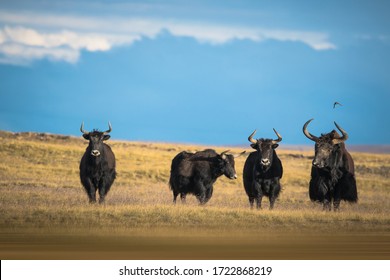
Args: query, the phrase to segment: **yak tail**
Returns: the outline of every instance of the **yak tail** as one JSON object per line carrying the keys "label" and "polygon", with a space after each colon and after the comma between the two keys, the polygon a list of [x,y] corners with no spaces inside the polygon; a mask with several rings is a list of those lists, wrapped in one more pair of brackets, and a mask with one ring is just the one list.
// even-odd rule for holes
{"label": "yak tail", "polygon": [[170,178],[168,183],[169,185],[170,190],[173,190],[173,180],[172,176],[173,177],[171,172]]}
{"label": "yak tail", "polygon": [[172,186],[170,182],[168,182],[169,189],[172,190],[173,190]]}

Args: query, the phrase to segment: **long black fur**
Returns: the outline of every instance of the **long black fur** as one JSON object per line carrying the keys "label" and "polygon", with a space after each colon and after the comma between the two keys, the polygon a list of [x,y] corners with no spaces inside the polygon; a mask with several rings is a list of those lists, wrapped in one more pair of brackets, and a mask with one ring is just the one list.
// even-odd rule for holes
{"label": "long black fur", "polygon": [[172,161],[170,178],[169,182],[170,188],[173,192],[173,202],[176,203],[176,199],[179,193],[184,204],[187,194],[192,194],[196,196],[200,204],[204,204],[209,201],[213,193],[213,185],[217,179],[222,175],[232,179],[236,176],[234,168],[234,156],[226,154],[222,156],[211,149],[206,150],[194,153],[182,152],[175,156]]}
{"label": "long black fur", "polygon": [[[98,190],[99,196],[99,203],[103,203],[107,194],[109,191],[116,177],[115,162],[115,157],[110,147],[101,141],[108,139],[109,135],[102,136],[103,132],[95,131],[83,135],[86,139],[90,141],[88,146],[80,162],[80,180],[89,198],[89,203],[96,203],[96,193]],[[100,137],[101,139],[98,144],[100,155],[96,157],[91,155],[93,148],[93,144],[91,140],[92,137]]]}
{"label": "long black fur", "polygon": [[[282,163],[278,157],[275,150],[277,146],[271,144],[272,139],[259,139],[257,144],[250,145],[257,151],[251,153],[248,157],[244,165],[243,174],[244,187],[249,199],[250,207],[253,208],[254,201],[256,200],[256,205],[259,210],[261,208],[262,198],[264,196],[268,197],[270,202],[270,209],[274,208],[274,204],[280,193],[281,189],[280,179],[282,178],[283,172],[283,168]],[[272,157],[270,166],[266,171],[261,164],[262,155],[265,149],[272,149]]]}
{"label": "long black fur", "polygon": [[333,132],[321,136],[316,143],[315,148],[315,157],[314,162],[321,152],[321,149],[323,149],[324,145],[331,145],[332,149],[329,157],[325,159],[327,163],[327,167],[319,168],[313,164],[311,171],[311,178],[309,186],[309,195],[311,200],[323,203],[324,210],[331,210],[331,204],[333,201],[334,210],[339,210],[340,201],[342,200],[354,203],[358,201],[358,196],[354,168],[354,163],[352,157],[346,149],[344,143],[341,143],[333,145],[331,142],[333,138],[338,136],[337,131],[331,131]]}

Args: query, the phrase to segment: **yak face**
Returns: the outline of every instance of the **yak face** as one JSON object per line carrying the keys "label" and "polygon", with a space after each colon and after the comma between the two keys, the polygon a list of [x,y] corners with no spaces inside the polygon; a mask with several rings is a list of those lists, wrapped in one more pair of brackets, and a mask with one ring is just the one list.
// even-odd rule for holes
{"label": "yak face", "polygon": [[348,135],[345,130],[338,126],[336,122],[335,124],[338,129],[342,134],[342,136],[338,135],[337,131],[333,130],[329,133],[323,134],[319,137],[312,135],[307,129],[308,124],[314,119],[311,119],[304,124],[303,128],[303,132],[306,137],[311,140],[315,142],[315,155],[312,164],[314,167],[322,169],[331,169],[334,162],[337,158],[335,155],[340,148],[344,141],[348,140]]}
{"label": "yak face", "polygon": [[335,151],[339,149],[339,144],[333,144],[332,140],[333,140],[334,136],[339,134],[334,130],[331,133],[323,135],[319,137],[315,144],[315,154],[312,163],[313,166],[322,169],[327,169],[331,167],[332,165],[332,158],[334,157]]}
{"label": "yak face", "polygon": [[270,168],[272,166],[274,151],[279,145],[277,143],[281,141],[282,139],[281,135],[274,129],[273,129],[278,138],[278,139],[274,140],[270,139],[263,139],[263,138],[255,140],[253,137],[256,132],[256,130],[248,137],[248,141],[252,142],[251,147],[256,150],[257,150],[258,156],[259,164],[263,172],[267,172]]}
{"label": "yak face", "polygon": [[88,132],[83,129],[83,122],[80,129],[80,130],[83,134],[83,137],[87,140],[89,140],[89,145],[90,155],[96,158],[97,158],[102,154],[104,149],[104,145],[103,141],[108,140],[111,136],[107,134],[112,130],[111,124],[109,122],[109,130],[102,132],[101,132],[97,130],[93,130],[92,132]]}
{"label": "yak face", "polygon": [[222,153],[222,154],[217,156],[218,166],[220,172],[230,179],[236,179],[237,177],[237,175],[235,169],[235,164],[234,157],[232,154],[228,154]]}
{"label": "yak face", "polygon": [[103,153],[104,145],[103,141],[108,140],[111,136],[103,133],[105,132],[101,132],[95,130],[87,134],[83,134],[83,137],[87,140],[89,140],[89,147],[91,152],[90,154],[94,157],[98,157]]}
{"label": "yak face", "polygon": [[269,170],[269,169],[272,165],[273,159],[274,149],[276,149],[279,145],[273,142],[275,140],[267,139],[258,139],[256,144],[251,144],[251,147],[256,150],[257,150],[258,158],[259,162],[258,162],[260,166],[264,173],[265,172]]}

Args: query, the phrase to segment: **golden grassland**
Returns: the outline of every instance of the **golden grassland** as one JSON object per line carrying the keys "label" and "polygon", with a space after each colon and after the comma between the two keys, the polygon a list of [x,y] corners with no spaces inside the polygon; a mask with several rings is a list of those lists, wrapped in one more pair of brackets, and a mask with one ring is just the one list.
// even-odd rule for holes
{"label": "golden grassland", "polygon": [[[118,176],[103,205],[90,205],[79,180],[79,162],[88,143],[80,138],[64,136],[28,133],[14,134],[0,131],[0,259],[314,259],[390,259],[390,154],[352,153],[355,162],[359,196],[359,204],[342,203],[340,213],[323,213],[321,205],[310,202],[308,192],[312,151],[277,150],[283,163],[284,173],[282,180],[283,190],[272,211],[268,210],[268,200],[263,200],[263,211],[250,210],[248,200],[243,188],[242,173],[245,156],[236,159],[237,181],[222,177],[217,180],[213,196],[207,205],[200,207],[193,196],[188,196],[186,205],[172,205],[172,195],[168,185],[171,159],[181,150],[201,150],[207,147],[193,145],[108,141],[116,156]],[[211,147],[220,152],[228,149],[239,154],[243,149],[234,147]]]}

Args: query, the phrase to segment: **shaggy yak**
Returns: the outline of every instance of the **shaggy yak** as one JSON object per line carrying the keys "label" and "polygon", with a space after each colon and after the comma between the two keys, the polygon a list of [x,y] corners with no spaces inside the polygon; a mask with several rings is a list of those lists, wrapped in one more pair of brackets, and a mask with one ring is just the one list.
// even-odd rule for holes
{"label": "shaggy yak", "polygon": [[112,129],[110,122],[108,131],[102,132],[95,130],[90,132],[84,131],[82,122],[80,130],[83,134],[83,137],[87,140],[89,140],[89,144],[80,162],[80,176],[81,182],[85,189],[89,198],[89,203],[96,203],[96,191],[99,191],[99,203],[103,203],[105,198],[111,187],[116,177],[115,162],[115,157],[110,147],[102,142],[111,138],[108,134]]}
{"label": "shaggy yak", "polygon": [[278,197],[281,189],[280,180],[283,174],[283,169],[282,164],[276,153],[275,149],[278,147],[278,143],[283,139],[274,128],[275,135],[279,138],[275,140],[262,138],[256,140],[252,138],[256,132],[256,130],[248,137],[248,141],[252,143],[251,147],[256,150],[249,155],[244,165],[243,174],[244,187],[249,199],[250,207],[253,208],[254,201],[256,200],[257,209],[261,209],[262,197],[267,196],[270,202],[270,209],[273,209],[275,201]]}
{"label": "shaggy yak", "polygon": [[179,194],[183,203],[185,203],[186,195],[189,194],[194,194],[198,200],[200,204],[206,204],[210,199],[213,192],[213,185],[219,176],[224,175],[230,179],[236,179],[235,164],[234,157],[240,156],[229,154],[226,151],[219,154],[215,151],[211,149],[206,149],[206,150],[193,153],[183,151],[176,155],[172,161],[170,179],[169,181],[170,187],[173,192],[173,202],[176,203],[176,199]]}
{"label": "shaggy yak", "polygon": [[323,134],[319,137],[312,135],[307,128],[312,119],[304,123],[303,130],[304,135],[309,139],[315,142],[315,154],[312,163],[311,174],[311,178],[309,186],[309,195],[311,200],[323,203],[323,210],[331,210],[331,204],[333,201],[333,207],[335,211],[339,210],[340,201],[343,200],[355,203],[358,199],[353,159],[346,149],[344,143],[348,138],[348,134],[335,122],[337,129],[341,132],[342,136],[339,135],[335,129],[329,133]]}

